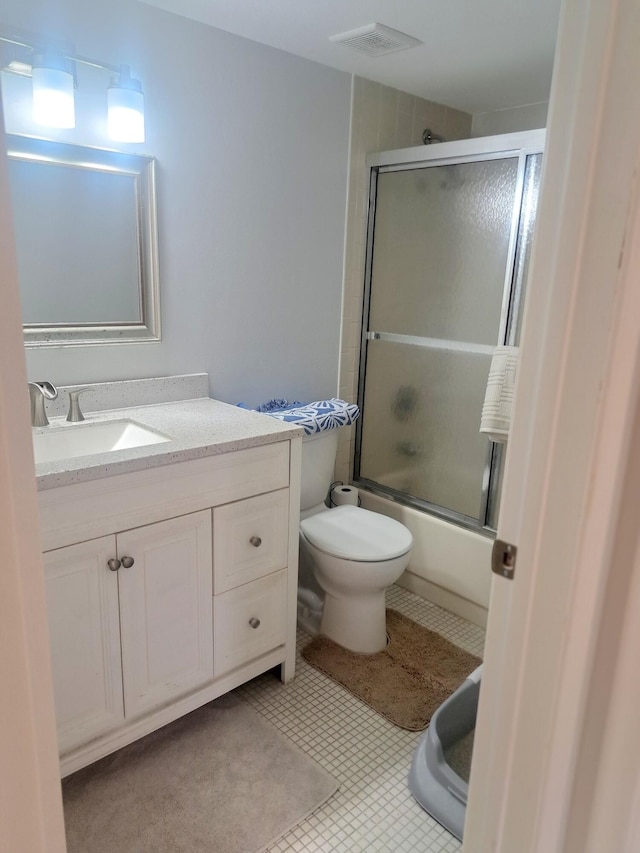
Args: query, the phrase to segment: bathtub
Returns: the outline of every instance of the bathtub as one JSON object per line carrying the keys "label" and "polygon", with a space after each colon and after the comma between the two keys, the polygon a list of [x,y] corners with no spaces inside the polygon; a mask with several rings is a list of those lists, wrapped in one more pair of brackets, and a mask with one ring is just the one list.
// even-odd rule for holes
{"label": "bathtub", "polygon": [[360,494],[363,507],[387,515],[400,521],[409,528],[414,538],[412,553],[408,568],[397,583],[401,586],[454,613],[481,627],[486,627],[491,578],[491,553],[493,542],[490,538],[463,528],[424,512],[361,489]]}

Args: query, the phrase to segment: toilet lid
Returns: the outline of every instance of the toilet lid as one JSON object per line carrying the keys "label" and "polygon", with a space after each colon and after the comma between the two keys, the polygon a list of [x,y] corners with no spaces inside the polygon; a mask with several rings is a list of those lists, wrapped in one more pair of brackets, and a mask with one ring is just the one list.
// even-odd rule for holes
{"label": "toilet lid", "polygon": [[401,523],[384,515],[353,506],[343,505],[317,514],[301,521],[300,528],[303,534],[310,543],[321,550],[340,558],[364,562],[373,562],[392,559],[408,552],[412,545],[412,536],[409,530]]}

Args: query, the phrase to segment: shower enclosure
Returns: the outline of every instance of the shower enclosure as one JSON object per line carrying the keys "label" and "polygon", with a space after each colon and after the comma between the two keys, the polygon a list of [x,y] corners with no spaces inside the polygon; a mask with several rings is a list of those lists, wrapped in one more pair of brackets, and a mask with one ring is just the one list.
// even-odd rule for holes
{"label": "shower enclosure", "polygon": [[354,479],[356,485],[488,534],[496,527],[504,449],[478,432],[491,357],[497,344],[517,345],[522,318],[523,296],[534,225],[545,131],[533,132],[439,144],[369,156],[370,192],[364,312],[358,400],[363,414],[357,428]]}

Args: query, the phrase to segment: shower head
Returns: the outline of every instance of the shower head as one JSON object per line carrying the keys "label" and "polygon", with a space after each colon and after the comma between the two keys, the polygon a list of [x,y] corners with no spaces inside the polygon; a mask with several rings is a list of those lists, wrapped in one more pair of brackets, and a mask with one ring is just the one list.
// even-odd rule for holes
{"label": "shower head", "polygon": [[426,128],[423,132],[422,136],[422,140],[425,145],[433,144],[435,142],[441,143],[446,141],[444,137],[438,134],[432,132],[432,129]]}

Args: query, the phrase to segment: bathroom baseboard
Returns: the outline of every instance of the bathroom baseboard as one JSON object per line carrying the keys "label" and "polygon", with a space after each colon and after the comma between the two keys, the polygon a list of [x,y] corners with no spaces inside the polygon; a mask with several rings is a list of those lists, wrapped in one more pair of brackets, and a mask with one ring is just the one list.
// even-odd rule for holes
{"label": "bathroom baseboard", "polygon": [[481,627],[486,629],[488,613],[487,609],[431,582],[409,571],[405,571],[398,581],[396,581],[397,585],[412,592],[437,605]]}

